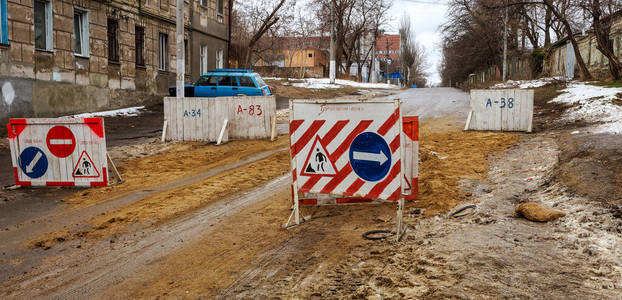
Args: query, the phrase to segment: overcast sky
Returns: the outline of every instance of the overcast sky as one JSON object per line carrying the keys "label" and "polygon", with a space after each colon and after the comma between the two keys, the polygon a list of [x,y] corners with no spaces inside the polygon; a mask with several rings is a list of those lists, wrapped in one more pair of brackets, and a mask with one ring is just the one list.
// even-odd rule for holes
{"label": "overcast sky", "polygon": [[441,53],[440,49],[441,43],[441,37],[438,27],[446,21],[447,0],[394,0],[393,6],[389,12],[393,19],[389,26],[388,31],[397,32],[399,27],[399,21],[403,14],[407,14],[411,19],[411,25],[415,32],[417,41],[425,47],[427,56],[429,77],[428,80],[430,84],[440,83],[441,78],[438,69],[441,59]]}

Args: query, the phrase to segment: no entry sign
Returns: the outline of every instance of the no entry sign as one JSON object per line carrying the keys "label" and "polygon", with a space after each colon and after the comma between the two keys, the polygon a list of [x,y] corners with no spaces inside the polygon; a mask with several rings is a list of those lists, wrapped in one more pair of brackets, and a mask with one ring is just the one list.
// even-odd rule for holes
{"label": "no entry sign", "polygon": [[10,119],[7,128],[16,185],[24,186],[108,186],[107,162],[103,118],[92,118],[72,119],[60,118],[58,119]]}
{"label": "no entry sign", "polygon": [[53,126],[48,132],[46,139],[46,143],[48,148],[52,154],[60,158],[64,158],[72,154],[76,146],[76,141],[74,136],[70,129],[64,126]]}

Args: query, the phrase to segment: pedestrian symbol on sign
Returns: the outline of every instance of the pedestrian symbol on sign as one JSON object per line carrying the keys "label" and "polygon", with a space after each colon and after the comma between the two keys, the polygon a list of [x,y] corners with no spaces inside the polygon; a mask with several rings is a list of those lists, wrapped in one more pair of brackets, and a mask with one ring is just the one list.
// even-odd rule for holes
{"label": "pedestrian symbol on sign", "polygon": [[322,143],[320,138],[317,135],[316,138],[307,157],[305,164],[305,168],[302,170],[301,175],[311,176],[315,175],[326,176],[332,176],[336,175],[336,168],[333,162],[329,160],[328,152]]}
{"label": "pedestrian symbol on sign", "polygon": [[73,177],[99,177],[100,175],[92,160],[86,151],[83,151],[74,169],[73,173]]}

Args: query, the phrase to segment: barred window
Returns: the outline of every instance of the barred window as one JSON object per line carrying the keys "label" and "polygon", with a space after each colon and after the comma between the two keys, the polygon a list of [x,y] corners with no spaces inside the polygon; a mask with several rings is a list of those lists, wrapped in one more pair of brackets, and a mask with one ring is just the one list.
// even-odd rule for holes
{"label": "barred window", "polygon": [[108,62],[119,62],[119,29],[118,20],[112,19],[108,19],[107,27],[108,45]]}

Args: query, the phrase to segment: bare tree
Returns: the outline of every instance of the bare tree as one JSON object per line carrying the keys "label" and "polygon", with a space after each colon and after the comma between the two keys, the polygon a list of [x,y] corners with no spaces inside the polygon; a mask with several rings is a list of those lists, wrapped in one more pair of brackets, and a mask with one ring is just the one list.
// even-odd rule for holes
{"label": "bare tree", "polygon": [[607,0],[602,1],[598,0],[580,0],[579,4],[589,16],[591,16],[593,28],[597,43],[596,47],[608,60],[608,64],[610,72],[614,80],[619,80],[622,72],[622,66],[620,61],[614,53],[614,49],[613,40],[610,39],[612,26],[614,19],[614,13],[620,9],[620,5],[619,1]]}
{"label": "bare tree", "polygon": [[[591,74],[588,69],[581,55],[575,35],[577,26],[573,26],[573,24],[577,19],[576,10],[570,9],[579,7],[570,0],[532,0],[528,1],[522,0],[509,0],[502,3],[486,3],[485,6],[488,9],[496,9],[512,7],[523,7],[526,5],[541,5],[551,12],[551,13],[559,23],[561,28],[571,42],[575,53],[576,61],[579,66],[581,72],[581,76],[584,80],[588,80],[592,78]],[[558,35],[562,34],[560,31]]]}
{"label": "bare tree", "polygon": [[[490,0],[451,0],[447,17],[448,21],[439,29],[442,33],[443,37],[442,49],[443,53],[443,61],[441,75],[445,86],[450,82],[459,82],[468,78],[470,74],[475,73],[489,66],[501,66],[502,56],[503,27],[499,20],[503,20],[503,9],[488,9],[486,5],[493,5],[498,2]],[[516,43],[509,43],[507,48],[511,51],[515,51]]]}
{"label": "bare tree", "polygon": [[415,33],[411,25],[410,18],[407,14],[404,14],[401,19],[399,28],[401,48],[400,57],[400,62],[405,75],[406,84],[416,84],[422,87],[424,87],[426,83],[426,76],[428,75],[425,69],[427,67],[425,57],[425,49],[420,44],[416,42]]}
{"label": "bare tree", "polygon": [[387,12],[392,3],[390,0],[314,0],[312,3],[318,17],[322,31],[328,32],[330,27],[330,5],[335,5],[335,32],[336,64],[338,68],[338,73],[345,73],[351,66],[355,62],[359,62],[361,53],[361,38],[372,29],[376,29],[387,21]]}
{"label": "bare tree", "polygon": [[278,27],[291,18],[293,7],[293,0],[256,0],[252,1],[238,1],[236,11],[232,25],[232,38],[234,42],[240,45],[240,52],[238,58],[243,60],[242,64],[249,67],[252,63],[252,55],[257,54],[265,50],[273,48],[273,43],[267,42],[261,48],[261,40],[269,33],[274,34],[279,31]]}

